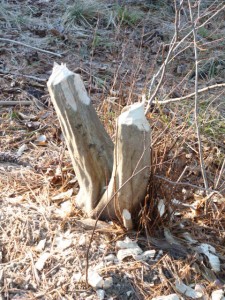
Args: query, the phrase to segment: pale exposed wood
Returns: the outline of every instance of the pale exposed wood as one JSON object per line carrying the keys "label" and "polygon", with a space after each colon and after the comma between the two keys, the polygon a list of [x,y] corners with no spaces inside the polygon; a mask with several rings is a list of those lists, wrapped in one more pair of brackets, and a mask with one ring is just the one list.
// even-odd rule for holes
{"label": "pale exposed wood", "polygon": [[130,212],[126,209],[124,209],[122,213],[123,224],[126,229],[129,230],[133,228],[133,223]]}
{"label": "pale exposed wood", "polygon": [[52,101],[54,105],[70,154],[75,172],[80,186],[80,190],[76,200],[79,207],[83,208],[85,212],[89,214],[96,206],[104,191],[110,179],[113,165],[113,144],[101,123],[91,103],[86,91],[83,83],[79,75],[69,71],[63,64],[62,66],[56,65],[48,82],[48,87]]}
{"label": "pale exposed wood", "polygon": [[114,163],[112,176],[107,189],[93,213],[94,218],[100,215],[102,219],[119,219],[122,223],[122,213],[125,208],[131,213],[131,218],[135,217],[145,196],[149,178],[151,160],[150,157],[150,127],[144,115],[144,107],[143,103],[136,103],[127,108],[119,117],[117,123],[117,130],[116,145],[114,151]]}

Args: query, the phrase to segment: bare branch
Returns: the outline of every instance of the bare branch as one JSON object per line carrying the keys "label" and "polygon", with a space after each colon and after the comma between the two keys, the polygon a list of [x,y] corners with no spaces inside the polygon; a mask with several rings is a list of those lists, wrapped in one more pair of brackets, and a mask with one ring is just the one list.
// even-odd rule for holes
{"label": "bare branch", "polygon": [[193,19],[193,15],[190,0],[188,0],[190,18],[192,26],[193,38],[193,43],[195,58],[195,103],[194,116],[195,120],[196,130],[198,141],[199,154],[200,164],[202,175],[204,182],[205,189],[208,189],[208,184],[205,169],[203,156],[202,145],[201,141],[199,124],[198,115],[199,111],[198,100],[198,57],[197,40],[196,23],[195,25],[196,20]]}
{"label": "bare branch", "polygon": [[[196,94],[196,92],[192,92],[194,93],[191,93],[182,97],[168,99],[160,101],[153,101],[153,103],[164,104],[175,102],[178,102],[182,100],[186,100],[187,99],[195,96]],[[207,92],[208,91],[216,88],[225,87],[225,83],[220,83],[222,84],[217,84],[206,87],[198,90],[198,94],[203,92]]]}
{"label": "bare branch", "polygon": [[[148,101],[147,106],[145,112],[145,114],[147,114],[153,101],[155,97],[158,92],[163,80],[168,62],[174,49],[178,39],[178,35],[179,27],[178,29],[179,14],[180,8],[182,4],[181,3],[178,9],[176,6],[176,0],[175,3],[175,32],[171,42],[170,46],[166,59],[160,68],[156,75],[154,75],[154,76],[151,83],[150,88],[153,86],[155,80],[161,72],[161,76],[156,88],[152,95],[150,97]],[[151,91],[150,89],[149,93],[149,95]]]}
{"label": "bare branch", "polygon": [[[203,27],[213,18],[220,12],[225,8],[225,5],[223,5],[223,6],[217,9],[215,13],[210,16],[205,22],[200,25],[196,27],[196,31],[197,30],[202,27]],[[191,35],[192,31],[192,30],[186,34],[177,44],[174,49],[174,52],[178,49],[181,44]]]}
{"label": "bare branch", "polygon": [[[175,24],[175,33],[170,44],[171,46],[168,53],[167,57],[165,61],[161,66],[156,74],[154,74],[150,84],[148,99],[144,99],[148,102],[145,112],[145,114],[147,114],[151,105],[154,101],[155,96],[156,96],[161,85],[165,74],[166,66],[179,54],[191,45],[186,46],[185,48],[181,50],[173,56],[171,57],[172,51],[174,54],[183,43],[193,32],[193,30],[189,31],[178,43],[176,38],[178,33],[178,19],[179,11],[182,5],[183,1],[181,1],[180,6],[178,9],[176,7]],[[204,26],[212,19],[220,13],[225,7],[225,5],[221,4],[222,5],[218,5],[216,10],[214,14],[213,14],[204,22],[200,25],[196,26],[196,30]],[[161,76],[158,84],[152,96],[150,96],[151,90],[157,77],[158,77],[161,72]],[[175,4],[176,6],[176,2],[175,0]]]}

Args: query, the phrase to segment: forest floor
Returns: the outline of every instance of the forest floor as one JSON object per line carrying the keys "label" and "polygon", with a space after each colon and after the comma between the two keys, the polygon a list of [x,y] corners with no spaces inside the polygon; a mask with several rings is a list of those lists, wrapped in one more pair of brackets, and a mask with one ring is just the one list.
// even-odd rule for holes
{"label": "forest floor", "polygon": [[[207,23],[198,29],[199,75],[199,90],[210,87],[208,91],[199,93],[199,123],[208,188],[204,184],[201,171],[194,115],[194,97],[166,104],[154,103],[147,117],[152,128],[153,152],[153,162],[150,186],[136,231],[127,232],[117,224],[99,222],[88,254],[89,274],[102,277],[98,287],[85,283],[88,247],[94,224],[76,206],[75,200],[79,187],[58,121],[46,85],[54,63],[65,63],[70,70],[81,75],[93,104],[108,133],[113,139],[115,131],[115,121],[123,107],[141,100],[142,94],[148,95],[151,80],[165,60],[174,31],[174,1],[114,1],[30,0],[12,1],[0,0],[0,238],[0,299],[147,299],[174,294],[167,299],[209,299],[217,293],[218,299],[224,299],[225,277],[225,99],[223,83],[225,76],[225,11],[222,1],[203,1],[199,11],[192,0],[194,15],[200,14],[199,24]],[[195,84],[193,37],[189,36],[173,54],[155,101],[169,100],[182,97],[194,92]],[[180,17],[180,39],[191,31],[186,3]],[[127,255],[124,259],[119,256],[123,247],[139,249],[140,255]],[[152,86],[153,91],[159,81],[158,77]]]}

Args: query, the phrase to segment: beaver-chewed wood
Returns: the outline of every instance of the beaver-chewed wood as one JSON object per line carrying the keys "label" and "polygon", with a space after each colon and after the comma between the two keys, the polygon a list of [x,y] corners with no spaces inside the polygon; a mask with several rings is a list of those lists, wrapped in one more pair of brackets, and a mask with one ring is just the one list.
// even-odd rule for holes
{"label": "beaver-chewed wood", "polygon": [[95,110],[92,105],[80,76],[68,70],[65,65],[55,65],[52,73],[47,84],[53,104],[57,114],[65,139],[72,161],[75,172],[80,186],[80,190],[76,199],[77,205],[85,210],[89,214],[95,208],[107,185],[110,179],[113,166],[113,144],[97,115]]}
{"label": "beaver-chewed wood", "polygon": [[151,141],[150,134],[150,126],[144,115],[144,103],[136,103],[125,108],[117,120],[117,125],[115,147],[99,119],[90,101],[80,76],[70,71],[63,65],[56,65],[48,82],[48,89],[59,120],[72,161],[75,172],[80,186],[80,190],[76,198],[76,204],[84,210],[91,217],[104,219],[119,220],[128,229],[132,229],[133,225],[133,220],[137,215],[140,209],[142,200],[144,199],[149,179],[151,159],[150,158]]}
{"label": "beaver-chewed wood", "polygon": [[[103,218],[119,219],[129,230],[132,226],[132,219],[137,216],[140,209],[140,206],[145,196],[147,187],[149,180],[151,159],[150,154],[151,149],[150,128],[149,124],[144,115],[144,107],[143,103],[136,103],[125,108],[122,112],[117,121],[117,127],[116,142],[114,152],[114,163],[112,175],[107,189],[100,201],[93,214],[95,217],[99,215]],[[131,215],[131,221],[129,218],[129,212]]]}

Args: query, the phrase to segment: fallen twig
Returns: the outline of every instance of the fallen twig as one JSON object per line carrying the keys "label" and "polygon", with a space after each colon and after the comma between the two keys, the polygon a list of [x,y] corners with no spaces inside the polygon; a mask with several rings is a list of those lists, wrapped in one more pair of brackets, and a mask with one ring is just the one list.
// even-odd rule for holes
{"label": "fallen twig", "polygon": [[9,39],[4,38],[0,38],[0,41],[7,42],[11,43],[16,44],[30,48],[41,52],[53,55],[60,57],[62,57],[62,55],[57,53],[56,53],[46,50],[31,46],[21,42]]}
{"label": "fallen twig", "polygon": [[31,105],[35,102],[31,101],[0,101],[0,106],[14,106],[18,105],[27,106]]}
{"label": "fallen twig", "polygon": [[19,76],[27,78],[32,79],[39,82],[47,82],[47,79],[41,78],[35,76],[22,74],[20,73],[8,72],[1,70],[0,73],[1,74],[17,76]]}

